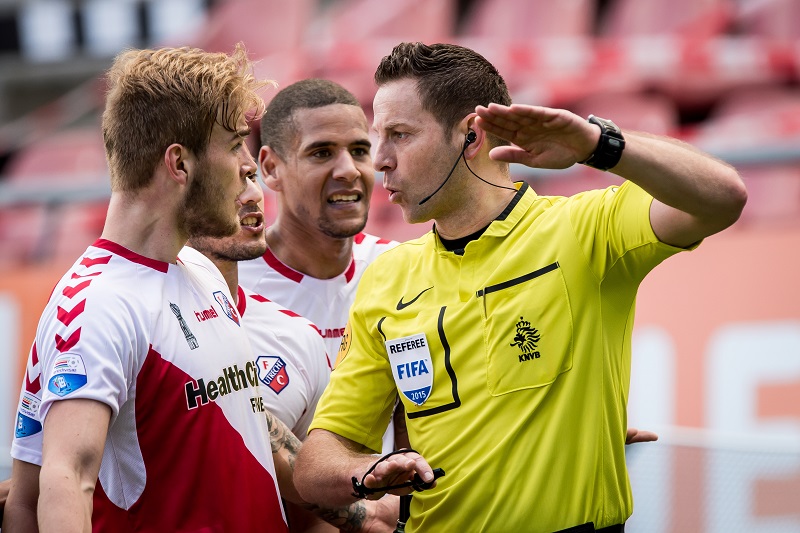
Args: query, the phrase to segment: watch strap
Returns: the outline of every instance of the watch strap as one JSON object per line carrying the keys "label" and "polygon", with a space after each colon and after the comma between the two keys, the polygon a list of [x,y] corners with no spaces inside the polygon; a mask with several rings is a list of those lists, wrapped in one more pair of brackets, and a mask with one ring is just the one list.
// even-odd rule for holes
{"label": "watch strap", "polygon": [[614,167],[619,163],[625,146],[625,140],[619,127],[610,120],[600,118],[593,115],[589,115],[588,122],[598,125],[601,129],[601,134],[596,148],[590,157],[579,163],[604,171]]}

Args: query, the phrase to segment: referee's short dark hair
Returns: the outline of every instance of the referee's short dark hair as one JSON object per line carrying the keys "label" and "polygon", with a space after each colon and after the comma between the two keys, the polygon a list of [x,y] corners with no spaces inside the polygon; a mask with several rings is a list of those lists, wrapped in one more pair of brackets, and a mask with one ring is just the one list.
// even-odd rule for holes
{"label": "referee's short dark hair", "polygon": [[[487,105],[492,102],[507,105],[511,105],[511,98],[504,80],[492,63],[473,50],[454,44],[429,44],[405,42],[394,47],[391,53],[382,59],[374,75],[375,81],[379,87],[390,82],[405,79],[415,80],[423,108],[432,114],[443,128],[446,135],[467,115],[473,112],[478,105]],[[495,138],[493,144],[501,144],[499,138]]]}

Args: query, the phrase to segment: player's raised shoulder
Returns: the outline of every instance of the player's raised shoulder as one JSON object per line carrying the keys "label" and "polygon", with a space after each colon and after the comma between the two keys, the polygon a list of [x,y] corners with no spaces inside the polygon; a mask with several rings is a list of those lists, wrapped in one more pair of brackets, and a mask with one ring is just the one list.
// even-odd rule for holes
{"label": "player's raised shoulder", "polygon": [[383,252],[395,247],[399,244],[397,241],[376,236],[362,232],[360,232],[353,237],[353,255],[356,260],[365,260],[370,261],[374,259]]}

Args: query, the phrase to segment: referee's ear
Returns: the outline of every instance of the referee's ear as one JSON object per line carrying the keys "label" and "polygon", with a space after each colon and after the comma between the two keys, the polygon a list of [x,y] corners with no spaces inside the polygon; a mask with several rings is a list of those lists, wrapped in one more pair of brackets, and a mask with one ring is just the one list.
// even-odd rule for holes
{"label": "referee's ear", "polygon": [[282,164],[281,159],[271,147],[265,145],[260,148],[259,153],[259,170],[265,185],[273,191],[278,192],[282,190],[282,184],[278,174],[280,173],[279,168]]}

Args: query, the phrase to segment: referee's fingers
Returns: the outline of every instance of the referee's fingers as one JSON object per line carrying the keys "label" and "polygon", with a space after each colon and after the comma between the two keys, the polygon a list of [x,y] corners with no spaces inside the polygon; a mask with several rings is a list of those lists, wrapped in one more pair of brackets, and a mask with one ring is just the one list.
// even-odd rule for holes
{"label": "referee's fingers", "polygon": [[630,444],[646,442],[653,442],[658,440],[658,435],[654,432],[643,430],[639,430],[636,428],[628,428],[626,435],[626,444]]}
{"label": "referee's fingers", "polygon": [[434,477],[432,469],[425,459],[418,454],[413,452],[408,452],[401,454],[395,455],[377,465],[373,471],[365,480],[365,485],[370,487],[385,486],[401,483],[409,480],[413,478],[414,474],[418,474],[425,482],[429,482],[433,481]]}

